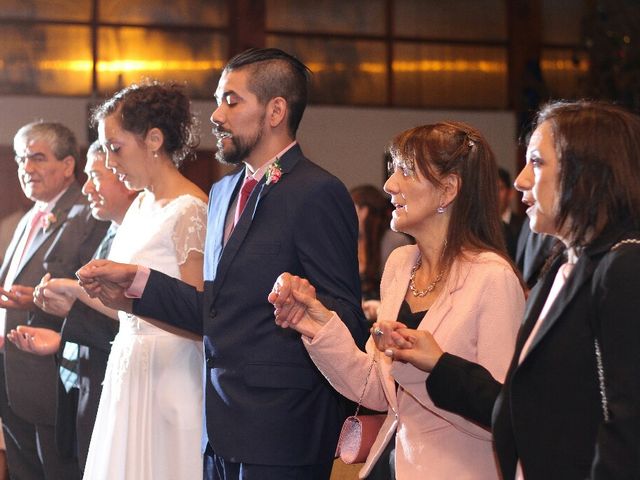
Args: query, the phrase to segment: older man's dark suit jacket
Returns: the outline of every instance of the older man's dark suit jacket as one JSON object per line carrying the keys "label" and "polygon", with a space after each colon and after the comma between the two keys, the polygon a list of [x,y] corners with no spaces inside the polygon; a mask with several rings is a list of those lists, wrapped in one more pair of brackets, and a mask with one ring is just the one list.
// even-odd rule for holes
{"label": "older man's dark suit jacket", "polygon": [[[640,478],[640,340],[640,274],[640,245],[626,245],[610,252],[611,247],[619,240],[639,235],[618,230],[605,234],[580,257],[565,287],[555,301],[522,362],[518,361],[523,347],[539,316],[559,267],[565,261],[560,258],[532,291],[527,304],[524,322],[518,337],[514,357],[503,388],[482,367],[446,353],[427,380],[428,391],[438,406],[476,420],[488,426],[493,409],[493,431],[499,463],[505,479],[514,478],[517,459],[521,461],[526,480],[635,479]],[[594,349],[594,333],[601,343],[611,422],[604,423]]]}
{"label": "older man's dark suit jacket", "polygon": [[[76,270],[89,261],[108,227],[108,223],[95,220],[78,184],[74,182],[57,202],[52,212],[56,218],[48,228],[37,233],[30,248],[24,255],[13,283],[32,287],[38,284],[45,273],[50,272],[52,276],[65,278],[74,277]],[[56,417],[57,387],[59,382],[55,355],[42,357],[21,351],[10,342],[6,342],[4,357],[4,380],[9,408],[21,419],[31,424],[54,425]],[[5,334],[19,325],[50,328],[60,332],[63,319],[46,313],[41,310],[25,311],[7,309]],[[20,239],[29,221],[29,213],[21,221],[8,248],[4,263],[0,271],[0,282],[4,282],[10,263]]]}
{"label": "older man's dark suit jacket", "polygon": [[299,146],[295,146],[279,159],[283,175],[278,182],[266,185],[265,178],[256,186],[235,229],[223,248],[223,239],[226,214],[243,180],[244,170],[237,171],[215,184],[210,192],[209,215],[205,259],[205,288],[203,294],[180,282],[153,271],[142,298],[134,303],[134,311],[204,335],[206,362],[206,424],[209,441],[215,452],[228,461],[267,465],[309,465],[332,461],[343,416],[342,400],[315,367],[296,332],[282,329],[274,324],[273,308],[266,300],[277,277],[284,271],[307,278],[316,287],[318,298],[329,308],[337,311],[359,344],[363,345],[367,334],[366,323],[360,307],[360,292],[357,259],[357,224],[354,207],[346,188],[340,181],[303,157]]}

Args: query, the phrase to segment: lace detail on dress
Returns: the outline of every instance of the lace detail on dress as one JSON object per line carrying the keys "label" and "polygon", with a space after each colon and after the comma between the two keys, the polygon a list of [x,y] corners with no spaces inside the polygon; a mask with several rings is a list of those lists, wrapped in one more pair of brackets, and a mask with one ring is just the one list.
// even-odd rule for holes
{"label": "lace detail on dress", "polygon": [[204,254],[204,246],[206,230],[207,208],[207,204],[193,197],[189,197],[193,200],[183,206],[174,227],[172,237],[175,248],[178,264],[181,265],[185,263],[190,252],[196,251]]}

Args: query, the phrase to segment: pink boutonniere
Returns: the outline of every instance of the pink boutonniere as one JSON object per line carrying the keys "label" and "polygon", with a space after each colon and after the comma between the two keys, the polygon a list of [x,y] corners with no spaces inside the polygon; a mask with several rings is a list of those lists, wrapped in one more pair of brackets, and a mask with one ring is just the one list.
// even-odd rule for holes
{"label": "pink boutonniere", "polygon": [[266,174],[266,180],[265,184],[268,185],[277,183],[281,179],[282,173],[281,167],[279,162],[279,158],[275,158],[277,159],[268,167]]}
{"label": "pink boutonniere", "polygon": [[44,217],[42,221],[43,223],[43,228],[44,230],[48,230],[51,226],[57,222],[57,218],[54,214],[50,212]]}

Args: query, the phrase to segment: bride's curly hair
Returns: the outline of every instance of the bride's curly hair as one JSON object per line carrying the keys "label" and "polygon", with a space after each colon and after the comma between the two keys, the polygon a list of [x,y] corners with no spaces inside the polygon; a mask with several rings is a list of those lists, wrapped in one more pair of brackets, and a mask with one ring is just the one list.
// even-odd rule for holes
{"label": "bride's curly hair", "polygon": [[113,114],[117,114],[123,128],[128,131],[144,138],[149,130],[156,128],[162,131],[164,138],[163,149],[170,157],[176,166],[180,166],[184,160],[194,155],[194,150],[199,144],[198,130],[199,122],[191,112],[189,99],[183,91],[182,87],[175,84],[165,84],[155,81],[148,81],[141,84],[133,84],[119,91],[96,108],[92,114],[92,123],[95,127],[99,121]]}

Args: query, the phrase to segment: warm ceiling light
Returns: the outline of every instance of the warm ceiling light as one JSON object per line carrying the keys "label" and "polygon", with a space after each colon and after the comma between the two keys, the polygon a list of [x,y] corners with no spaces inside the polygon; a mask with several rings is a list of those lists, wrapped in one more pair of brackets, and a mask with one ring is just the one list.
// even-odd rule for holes
{"label": "warm ceiling light", "polygon": [[[221,61],[207,61],[163,60],[119,60],[115,61],[99,61],[96,69],[100,72],[133,72],[140,71],[144,72],[153,71],[207,71],[211,70],[222,69],[225,64]],[[93,64],[90,60],[51,60],[38,62],[38,68],[41,70],[54,70],[78,72],[90,72]]]}

